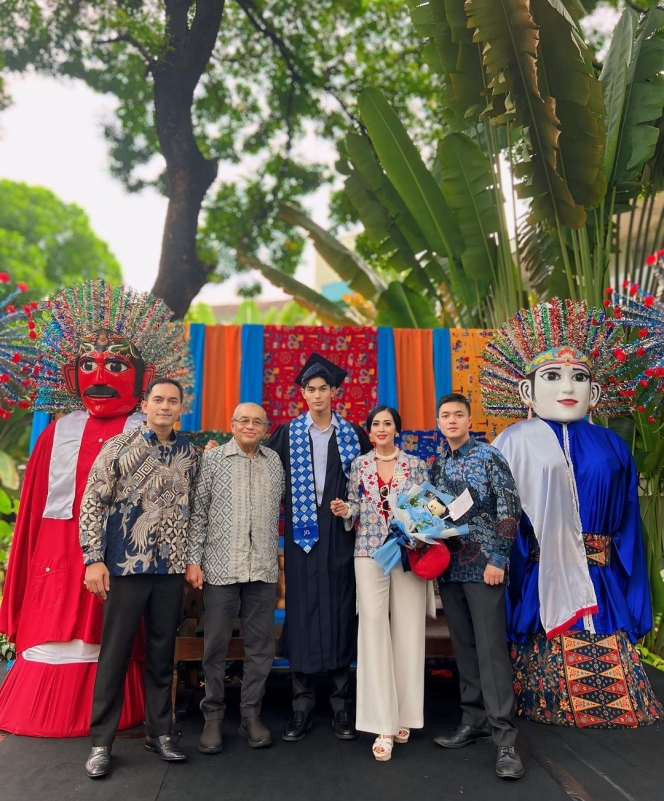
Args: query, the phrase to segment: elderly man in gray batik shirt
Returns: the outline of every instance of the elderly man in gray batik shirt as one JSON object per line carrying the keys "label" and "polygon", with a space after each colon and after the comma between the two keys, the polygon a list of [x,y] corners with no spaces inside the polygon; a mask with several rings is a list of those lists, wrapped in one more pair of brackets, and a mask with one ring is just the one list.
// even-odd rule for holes
{"label": "elderly man in gray batik shirt", "polygon": [[272,744],[271,734],[259,719],[261,702],[274,655],[274,613],[278,575],[278,529],[279,507],[285,491],[284,471],[277,453],[259,444],[267,429],[266,414],[259,405],[245,403],[238,406],[231,421],[233,439],[225,445],[208,451],[204,454],[194,496],[189,535],[186,578],[193,587],[203,587],[206,610],[203,665],[206,693],[201,705],[205,718],[205,725],[198,747],[202,753],[219,753],[222,749],[222,722],[225,710],[224,681],[227,649],[240,601],[245,655],[241,702],[242,722],[238,733],[254,748],[266,747]]}

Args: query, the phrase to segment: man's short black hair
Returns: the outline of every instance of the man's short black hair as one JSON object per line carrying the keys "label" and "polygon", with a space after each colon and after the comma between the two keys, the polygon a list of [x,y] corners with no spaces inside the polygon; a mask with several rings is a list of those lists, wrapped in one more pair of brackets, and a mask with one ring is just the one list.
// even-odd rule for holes
{"label": "man's short black hair", "polygon": [[169,384],[176,387],[179,391],[181,403],[183,400],[183,388],[179,381],[175,379],[167,377],[157,377],[150,381],[146,389],[144,395],[144,399],[147,399],[156,385]]}
{"label": "man's short black hair", "polygon": [[439,416],[441,406],[448,403],[462,403],[466,408],[470,416],[471,412],[471,408],[469,400],[462,394],[453,392],[443,396],[438,400],[437,407],[437,416]]}
{"label": "man's short black hair", "polygon": [[313,365],[304,375],[302,378],[301,388],[305,389],[311,381],[317,378],[323,379],[329,387],[334,387],[333,380],[329,370],[323,365]]}
{"label": "man's short black hair", "polygon": [[402,421],[399,413],[395,408],[385,405],[379,405],[371,410],[367,418],[366,425],[366,429],[370,434],[373,421],[377,414],[384,412],[388,412],[393,419],[397,434],[400,434],[402,429]]}

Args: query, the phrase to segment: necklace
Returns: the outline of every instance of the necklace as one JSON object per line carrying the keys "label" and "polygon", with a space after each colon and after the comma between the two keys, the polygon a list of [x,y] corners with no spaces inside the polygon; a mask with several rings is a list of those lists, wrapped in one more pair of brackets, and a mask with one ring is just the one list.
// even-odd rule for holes
{"label": "necklace", "polygon": [[399,453],[399,448],[396,448],[394,452],[390,455],[382,455],[375,451],[374,454],[376,460],[388,462],[396,459]]}

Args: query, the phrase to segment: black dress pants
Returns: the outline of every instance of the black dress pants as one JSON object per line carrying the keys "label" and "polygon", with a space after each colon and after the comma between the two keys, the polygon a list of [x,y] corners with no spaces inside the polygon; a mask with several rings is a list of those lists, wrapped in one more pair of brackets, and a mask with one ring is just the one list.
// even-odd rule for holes
{"label": "black dress pants", "polygon": [[487,717],[492,727],[494,743],[498,746],[510,746],[515,744],[517,732],[513,722],[514,705],[513,675],[506,637],[505,585],[488,585],[482,582],[454,583],[439,581],[442,605],[449,627],[460,679],[462,723],[479,728],[486,724]]}
{"label": "black dress pants", "polygon": [[170,733],[172,713],[171,688],[175,641],[182,604],[183,575],[149,575],[110,576],[110,588],[104,606],[104,616],[102,638],[93,697],[91,725],[92,746],[112,745],[122,711],[125,679],[134,640],[142,618],[145,624],[146,646],[145,679],[146,701],[146,734],[156,737]]}
{"label": "black dress pants", "polygon": [[[314,674],[308,674],[293,670],[292,675],[293,703],[293,711],[311,713],[315,706]],[[337,712],[346,709],[350,694],[350,667],[343,667],[338,669],[326,671],[332,680],[333,688],[330,698],[330,704],[333,711]]]}
{"label": "black dress pants", "polygon": [[273,662],[275,649],[274,632],[274,613],[276,594],[276,584],[257,581],[225,585],[204,584],[205,617],[203,669],[206,693],[200,707],[206,720],[223,719],[225,710],[224,689],[227,649],[237,614],[238,600],[241,604],[241,622],[245,654],[241,695],[241,714],[245,717],[259,715],[266,682]]}

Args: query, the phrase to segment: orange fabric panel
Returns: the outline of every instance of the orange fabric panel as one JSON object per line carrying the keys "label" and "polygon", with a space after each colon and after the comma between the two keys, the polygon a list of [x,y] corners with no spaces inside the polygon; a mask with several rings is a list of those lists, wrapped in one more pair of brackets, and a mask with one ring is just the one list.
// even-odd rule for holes
{"label": "orange fabric panel", "polygon": [[480,373],[482,366],[481,354],[493,335],[493,330],[477,329],[450,329],[452,377],[452,390],[467,396],[471,405],[472,429],[474,433],[483,434],[489,443],[502,431],[516,421],[514,420],[486,415],[482,406],[480,384]]}
{"label": "orange fabric panel", "polygon": [[239,402],[241,358],[241,326],[206,326],[205,338],[204,375],[201,426],[202,430],[215,430],[229,431],[232,414]]}
{"label": "orange fabric panel", "polygon": [[432,331],[428,329],[394,329],[394,339],[399,410],[404,430],[428,431],[436,428],[435,399],[435,385],[433,367],[433,350]]}

